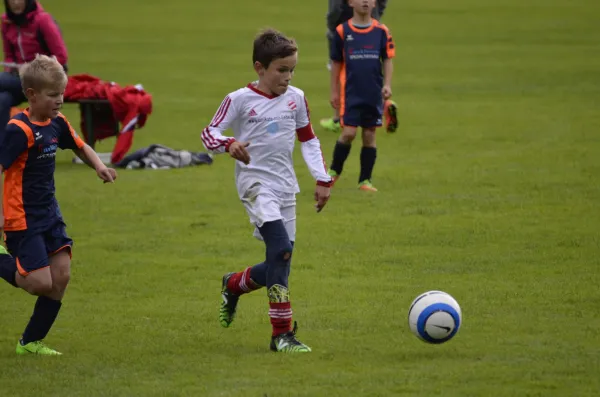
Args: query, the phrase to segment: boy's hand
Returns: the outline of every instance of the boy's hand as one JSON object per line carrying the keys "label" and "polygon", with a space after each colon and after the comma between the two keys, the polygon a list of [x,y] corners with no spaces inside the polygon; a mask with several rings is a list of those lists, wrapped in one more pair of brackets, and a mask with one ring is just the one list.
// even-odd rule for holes
{"label": "boy's hand", "polygon": [[392,90],[390,86],[388,85],[386,85],[382,88],[382,92],[383,98],[387,100],[388,99],[392,96]]}
{"label": "boy's hand", "polygon": [[316,211],[319,212],[323,209],[330,197],[330,187],[323,186],[317,185],[315,192],[314,198],[317,202],[315,205]]}
{"label": "boy's hand", "polygon": [[331,94],[330,102],[332,106],[334,109],[338,109],[340,105],[340,95],[339,91],[333,91]]}
{"label": "boy's hand", "polygon": [[117,176],[117,174],[115,170],[111,168],[106,168],[108,167],[104,166],[96,169],[96,170],[98,177],[104,181],[104,183],[112,183],[116,180]]}
{"label": "boy's hand", "polygon": [[242,142],[234,141],[229,147],[229,152],[230,156],[237,160],[242,162],[247,165],[249,164],[250,160],[250,156],[246,148],[251,144],[248,142]]}

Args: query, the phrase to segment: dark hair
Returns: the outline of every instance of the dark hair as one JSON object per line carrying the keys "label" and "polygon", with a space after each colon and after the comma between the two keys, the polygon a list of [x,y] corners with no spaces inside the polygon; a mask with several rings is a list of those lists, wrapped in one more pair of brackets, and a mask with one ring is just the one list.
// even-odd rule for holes
{"label": "dark hair", "polygon": [[273,60],[287,57],[296,53],[298,49],[294,39],[288,38],[283,34],[273,29],[268,29],[263,31],[255,38],[253,48],[253,63],[260,62],[264,68],[268,68],[270,64]]}
{"label": "dark hair", "polygon": [[5,7],[7,18],[20,27],[22,25],[27,21],[27,15],[37,9],[37,0],[25,0],[25,9],[21,14],[17,14],[13,13],[8,4],[8,0],[4,0]]}

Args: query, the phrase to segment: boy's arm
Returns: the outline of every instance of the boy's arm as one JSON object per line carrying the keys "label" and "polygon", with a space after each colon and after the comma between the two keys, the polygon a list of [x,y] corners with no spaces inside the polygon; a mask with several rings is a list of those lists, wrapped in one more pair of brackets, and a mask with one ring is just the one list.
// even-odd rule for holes
{"label": "boy's arm", "polygon": [[335,109],[339,108],[340,94],[340,77],[343,65],[344,59],[343,25],[338,25],[336,29],[336,33],[331,41],[330,58],[332,62],[331,67],[330,79],[331,95],[331,104]]}
{"label": "boy's arm", "polygon": [[306,99],[307,98],[303,98],[302,102],[298,107],[297,117],[296,122],[297,130],[296,130],[298,139],[301,143],[301,152],[311,174],[316,181],[318,186],[330,187],[332,183],[332,177],[328,175],[325,163],[323,157],[319,139],[315,135],[310,120],[310,113]]}
{"label": "boy's arm", "polygon": [[226,136],[223,134],[238,117],[238,110],[235,103],[232,99],[230,95],[225,97],[210,123],[203,131],[201,135],[201,139],[204,146],[207,150],[215,154],[221,154],[227,152],[234,158],[248,165],[250,159],[249,154],[245,148],[250,144],[247,142],[237,142],[235,138]]}
{"label": "boy's arm", "polygon": [[392,90],[391,83],[392,85],[393,65],[392,61],[389,57],[388,59],[384,59],[383,64],[384,83],[382,89],[382,94],[383,98],[387,100],[387,99],[391,98],[392,94]]}
{"label": "boy's arm", "polygon": [[115,170],[107,167],[100,159],[94,150],[81,139],[64,116],[65,115],[59,114],[59,118],[62,122],[63,126],[59,140],[58,146],[62,149],[71,149],[86,165],[95,170],[99,178],[106,182],[114,182],[117,176]]}
{"label": "boy's arm", "polygon": [[382,38],[381,43],[381,54],[383,62],[383,73],[384,77],[383,94],[384,98],[387,99],[392,96],[391,83],[392,85],[393,67],[393,62],[392,60],[395,56],[395,46],[393,41],[392,36],[389,30],[385,25],[381,25],[385,33]]}

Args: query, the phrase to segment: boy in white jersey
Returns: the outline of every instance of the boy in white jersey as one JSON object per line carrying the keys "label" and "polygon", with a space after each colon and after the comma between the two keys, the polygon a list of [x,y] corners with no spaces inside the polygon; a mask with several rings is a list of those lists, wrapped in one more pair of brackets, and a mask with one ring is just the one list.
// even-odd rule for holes
{"label": "boy in white jersey", "polygon": [[[260,79],[226,96],[210,124],[202,132],[202,140],[205,147],[215,153],[227,152],[236,160],[235,177],[238,194],[255,228],[254,235],[266,243],[266,260],[241,272],[225,274],[222,281],[222,302],[220,310],[220,322],[223,327],[229,327],[234,318],[238,301],[241,295],[266,286],[270,306],[269,315],[273,329],[270,349],[277,352],[311,352],[310,348],[296,339],[296,324],[292,330],[292,311],[289,298],[288,279],[295,236],[295,197],[299,189],[293,166],[292,156],[295,140],[300,140],[303,157],[317,183],[315,192],[316,208],[320,212],[328,201],[332,179],[327,173],[319,142],[312,129],[307,101],[302,90],[289,85],[297,62],[297,46],[293,40],[274,30],[266,30],[255,39],[253,53],[254,68]],[[222,135],[229,127],[233,130],[234,138]]]}

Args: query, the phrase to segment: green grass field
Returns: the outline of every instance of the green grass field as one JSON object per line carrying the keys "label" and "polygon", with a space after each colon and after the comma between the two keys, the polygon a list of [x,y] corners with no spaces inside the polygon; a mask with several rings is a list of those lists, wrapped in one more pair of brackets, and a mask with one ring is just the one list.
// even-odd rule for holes
{"label": "green grass field", "polygon": [[[118,184],[102,185],[91,170],[70,163],[70,152],[57,157],[57,194],[75,245],[72,279],[61,314],[46,342],[64,353],[59,359],[15,356],[14,347],[30,315],[35,299],[2,283],[0,299],[0,396],[16,396],[598,396],[600,385],[600,3],[592,0],[391,1],[384,19],[398,44],[393,92],[400,109],[401,127],[396,135],[381,134],[374,183],[381,191],[370,195],[356,190],[359,148],[355,146],[326,210],[316,215],[312,206],[313,182],[298,150],[296,160],[302,192],[298,196],[298,234],[291,281],[292,301],[300,339],[313,348],[313,354],[300,356],[275,355],[268,351],[270,333],[265,290],[243,298],[234,328],[222,329],[217,320],[221,274],[262,261],[264,247],[251,237],[252,229],[235,192],[232,160],[222,155],[210,166],[171,171],[121,171]],[[285,2],[225,0],[219,2],[178,0],[101,1],[47,0],[42,4],[58,18],[69,48],[71,72],[92,74],[124,85],[140,83],[153,94],[155,110],[144,129],[136,133],[135,148],[154,143],[193,150],[203,150],[199,135],[226,94],[252,81],[251,42],[260,27],[273,26],[297,38],[301,50],[294,83],[306,92],[326,159],[329,163],[336,135],[319,130],[318,119],[330,116],[325,27],[326,1]],[[412,298],[432,288],[450,292],[461,304],[465,322],[455,339],[443,346],[426,345],[411,334],[405,318]],[[78,126],[79,116],[75,105],[66,105],[65,113]],[[114,140],[100,144],[99,151],[111,151]]]}

